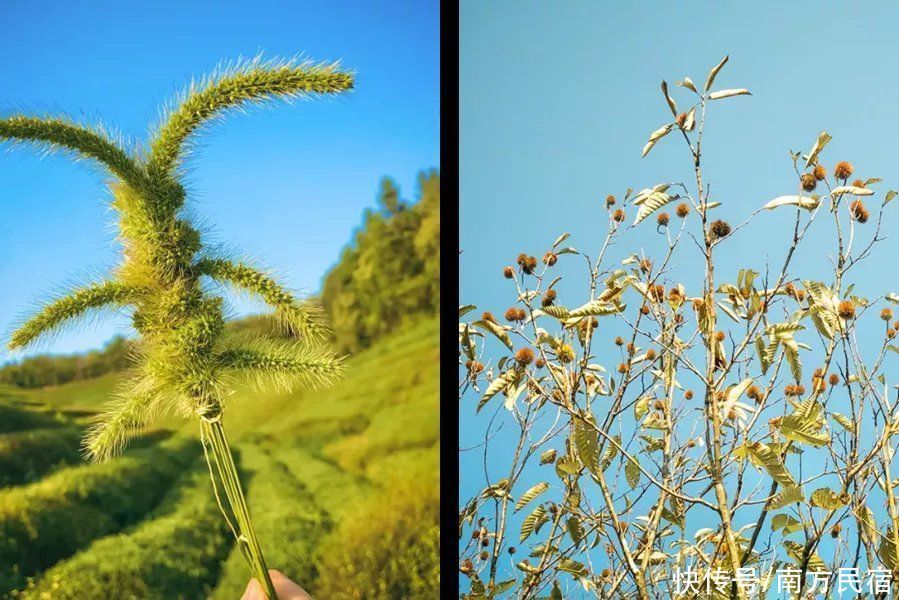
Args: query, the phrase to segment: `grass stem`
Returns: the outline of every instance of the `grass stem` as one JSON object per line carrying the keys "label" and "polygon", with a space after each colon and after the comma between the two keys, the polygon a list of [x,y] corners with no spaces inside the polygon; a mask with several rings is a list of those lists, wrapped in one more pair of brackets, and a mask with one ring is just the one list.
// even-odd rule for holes
{"label": "grass stem", "polygon": [[[246,499],[240,483],[238,474],[221,420],[221,412],[214,417],[201,416],[201,436],[203,441],[204,451],[217,502],[237,541],[242,553],[254,576],[262,585],[268,597],[272,600],[277,598],[261,549],[252,524]],[[224,491],[227,507],[222,504],[219,486]]]}

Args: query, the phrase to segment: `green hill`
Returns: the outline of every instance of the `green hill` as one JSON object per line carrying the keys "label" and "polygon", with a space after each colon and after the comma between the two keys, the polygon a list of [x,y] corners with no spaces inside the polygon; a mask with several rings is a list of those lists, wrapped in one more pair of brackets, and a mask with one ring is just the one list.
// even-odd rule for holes
{"label": "green hill", "polygon": [[[349,359],[346,380],[335,388],[316,392],[255,394],[243,389],[229,400],[224,423],[236,452],[259,536],[271,568],[279,568],[321,598],[433,598],[438,596],[439,371],[438,322],[431,316],[408,322]],[[239,598],[250,576],[216,508],[198,440],[197,424],[172,417],[123,456],[104,466],[85,465],[77,455],[77,434],[92,414],[101,408],[118,381],[116,372],[96,378],[43,389],[0,387],[0,482],[0,565],[0,595],[25,598]]]}

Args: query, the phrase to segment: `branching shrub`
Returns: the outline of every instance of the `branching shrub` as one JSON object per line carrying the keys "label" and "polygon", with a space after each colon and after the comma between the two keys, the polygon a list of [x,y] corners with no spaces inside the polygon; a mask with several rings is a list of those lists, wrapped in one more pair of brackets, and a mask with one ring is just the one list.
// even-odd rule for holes
{"label": "branching shrub", "polygon": [[103,465],[86,465],[64,469],[30,485],[13,488],[0,492],[0,594],[24,585],[26,577],[31,576],[79,550],[96,538],[116,532],[144,516],[157,505],[167,490],[188,464],[199,457],[199,444],[181,439],[173,439],[148,449],[135,451]]}
{"label": "branching shrub", "polygon": [[78,600],[88,598],[199,598],[206,597],[217,577],[221,564],[231,545],[230,535],[220,515],[215,500],[208,492],[208,474],[204,468],[195,469],[180,479],[155,511],[132,531],[102,538],[70,559],[55,565],[14,598],[27,599]]}
{"label": "branching shrub", "polygon": [[[703,167],[703,135],[708,115],[729,98],[750,95],[746,89],[712,90],[727,57],[711,70],[702,89],[687,78],[678,83],[689,102],[682,110],[664,81],[661,87],[669,122],[652,133],[642,152],[645,157],[666,135],[683,145],[691,172],[684,182],[666,182],[605,200],[608,228],[594,255],[567,246],[567,234],[534,254],[522,253],[500,274],[510,282],[510,309],[482,313],[471,305],[460,309],[460,398],[464,409],[493,412],[483,431],[484,471],[462,475],[486,479],[486,485],[460,507],[460,571],[467,598],[491,598],[504,593],[523,598],[593,595],[605,598],[742,598],[776,591],[783,573],[795,573],[797,598],[836,585],[839,569],[858,569],[863,589],[882,594],[899,566],[899,516],[894,465],[899,408],[890,356],[898,351],[893,307],[899,297],[882,288],[872,298],[855,289],[851,278],[883,237],[882,212],[897,192],[879,192],[880,178],[854,179],[854,166],[844,161],[821,162],[831,136],[823,131],[805,152],[790,153],[796,191],[772,189],[773,201],[759,203],[745,216],[708,182]],[[763,227],[780,217],[791,224],[773,265],[763,264],[755,243],[736,266],[720,260],[722,247],[736,243],[750,222]],[[810,248],[823,280],[797,274],[794,256],[813,230],[829,245]],[[569,279],[575,265],[585,267],[580,298],[561,294],[560,277]],[[643,253],[629,234],[657,232],[659,252]]]}
{"label": "branching shrub", "polygon": [[47,429],[36,429],[12,433],[0,434],[0,488],[11,485],[18,485],[36,480],[56,467],[77,462],[82,458],[78,449],[81,432],[73,428],[49,428]]}
{"label": "branching shrub", "polygon": [[51,413],[24,409],[0,404],[0,433],[18,432],[38,428],[48,428],[63,426],[64,422]]}
{"label": "branching shrub", "polygon": [[320,547],[320,577],[314,591],[318,597],[344,600],[383,599],[424,600],[439,597],[439,490],[436,481],[425,479],[394,481],[365,503],[351,516],[342,521]]}

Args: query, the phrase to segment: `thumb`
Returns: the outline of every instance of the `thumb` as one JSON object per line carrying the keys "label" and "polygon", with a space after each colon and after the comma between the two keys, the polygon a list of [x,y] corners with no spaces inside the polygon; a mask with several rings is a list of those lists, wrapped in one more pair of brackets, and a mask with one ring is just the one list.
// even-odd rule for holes
{"label": "thumb", "polygon": [[267,597],[260,583],[254,578],[249,581],[249,582],[241,600],[267,600]]}

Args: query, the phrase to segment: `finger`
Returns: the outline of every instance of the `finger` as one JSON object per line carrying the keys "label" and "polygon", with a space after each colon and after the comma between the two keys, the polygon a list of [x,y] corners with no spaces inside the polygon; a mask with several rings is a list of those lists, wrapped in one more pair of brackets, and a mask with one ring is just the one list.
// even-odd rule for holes
{"label": "finger", "polygon": [[249,582],[241,600],[266,600],[266,597],[262,587],[254,577]]}
{"label": "finger", "polygon": [[304,589],[288,578],[281,572],[277,570],[269,570],[269,574],[278,596],[278,600],[312,600],[310,595]]}

